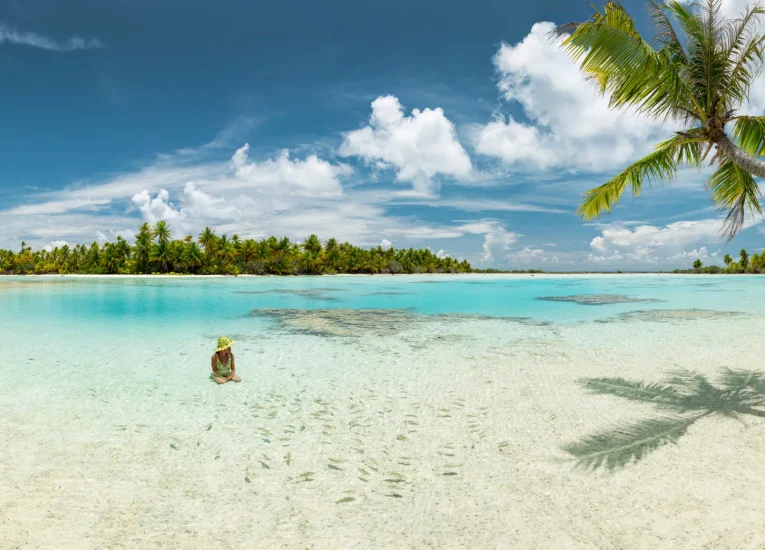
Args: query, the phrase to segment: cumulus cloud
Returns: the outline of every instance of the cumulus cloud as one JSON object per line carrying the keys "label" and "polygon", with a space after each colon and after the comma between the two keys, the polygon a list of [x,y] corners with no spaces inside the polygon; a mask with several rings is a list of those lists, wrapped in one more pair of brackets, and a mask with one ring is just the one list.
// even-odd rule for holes
{"label": "cumulus cloud", "polygon": [[401,182],[410,182],[416,191],[427,194],[433,192],[439,184],[435,179],[438,175],[448,176],[461,180],[470,180],[474,174],[470,158],[458,139],[454,125],[445,115],[441,108],[419,110],[415,108],[408,117],[396,96],[380,96],[371,103],[372,112],[368,126],[346,133],[339,152],[343,156],[359,156],[377,169],[391,168],[396,170],[396,179]]}
{"label": "cumulus cloud", "polygon": [[87,39],[77,36],[68,39],[62,42],[53,39],[49,37],[32,32],[19,31],[4,24],[0,24],[0,44],[7,43],[33,47],[51,51],[64,52],[70,52],[76,50],[82,50],[102,48],[103,44],[96,38]]}
{"label": "cumulus cloud", "polygon": [[649,150],[662,134],[662,124],[636,115],[634,111],[616,112],[608,107],[608,100],[600,95],[595,85],[584,78],[573,61],[548,37],[555,25],[548,22],[534,24],[528,35],[518,44],[502,44],[493,61],[499,76],[498,87],[506,100],[521,106],[528,122],[501,116],[482,127],[474,127],[472,133],[476,151],[481,154],[498,157],[508,164],[529,169],[550,169],[555,168],[588,171],[601,171],[620,167]]}
{"label": "cumulus cloud", "polygon": [[392,242],[387,239],[383,239],[379,246],[384,250],[389,250],[392,246]]}
{"label": "cumulus cloud", "polygon": [[190,182],[185,185],[180,207],[176,208],[170,200],[170,193],[165,189],[161,189],[153,198],[148,190],[143,190],[132,197],[131,202],[137,208],[146,223],[154,224],[161,219],[178,225],[180,229],[187,230],[211,221],[225,221],[235,219],[239,213],[238,209],[228,204],[224,198],[213,196],[197,188],[196,183]]}
{"label": "cumulus cloud", "polygon": [[716,252],[709,253],[706,246],[702,246],[702,247],[688,251],[682,251],[672,256],[671,259],[676,260],[685,260],[692,259],[709,260],[708,259],[717,260],[722,250],[718,249]]}
{"label": "cumulus cloud", "polygon": [[517,241],[518,235],[501,227],[493,227],[490,231],[485,233],[482,247],[483,251],[482,260],[487,263],[492,263],[499,257],[503,259],[511,245]]}
{"label": "cumulus cloud", "polygon": [[334,165],[312,154],[301,160],[291,160],[287,149],[282,150],[276,158],[260,162],[250,161],[248,157],[249,149],[249,143],[245,145],[236,151],[232,158],[232,164],[236,177],[240,179],[243,186],[251,185],[259,187],[273,186],[286,186],[293,192],[313,196],[339,195],[343,192],[339,177],[350,175],[353,171],[348,165]]}
{"label": "cumulus cloud", "polygon": [[48,252],[52,252],[55,248],[60,248],[64,246],[69,246],[67,242],[68,241],[60,240],[56,240],[52,241],[43,247],[44,250]]}
{"label": "cumulus cloud", "polygon": [[[601,235],[592,239],[589,246],[593,251],[588,257],[589,262],[604,263],[626,262],[637,263],[655,263],[700,257],[702,259],[716,257],[719,251],[708,254],[708,244],[686,252],[688,246],[703,243],[720,242],[721,219],[704,219],[702,220],[674,222],[662,227],[644,224],[628,228],[617,224],[603,227]],[[748,227],[757,224],[760,220],[750,220],[744,226]]]}
{"label": "cumulus cloud", "polygon": [[445,253],[446,252],[442,249],[436,253],[436,257],[440,259],[446,258],[449,257],[449,254]]}

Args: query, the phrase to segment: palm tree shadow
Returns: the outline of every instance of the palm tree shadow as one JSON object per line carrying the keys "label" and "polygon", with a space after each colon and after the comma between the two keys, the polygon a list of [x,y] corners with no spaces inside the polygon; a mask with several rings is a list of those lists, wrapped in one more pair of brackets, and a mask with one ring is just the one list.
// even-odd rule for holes
{"label": "palm tree shadow", "polygon": [[692,424],[708,415],[720,415],[736,419],[743,415],[765,417],[765,373],[723,368],[715,386],[706,376],[693,371],[681,370],[669,372],[663,383],[648,383],[620,378],[583,378],[578,383],[592,394],[611,395],[634,401],[653,404],[662,414],[654,418],[645,419],[631,424],[619,425],[607,430],[586,436],[578,441],[562,446],[563,450],[573,456],[577,466],[590,470],[605,469],[613,471],[640,460],[663,445],[677,442]]}

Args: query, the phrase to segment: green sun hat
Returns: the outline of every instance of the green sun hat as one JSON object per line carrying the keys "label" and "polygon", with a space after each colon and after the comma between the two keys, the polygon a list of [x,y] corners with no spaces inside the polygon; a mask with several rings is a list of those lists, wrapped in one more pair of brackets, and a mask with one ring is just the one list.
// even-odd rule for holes
{"label": "green sun hat", "polygon": [[227,337],[223,336],[218,339],[216,352],[222,351],[231,347],[235,342]]}

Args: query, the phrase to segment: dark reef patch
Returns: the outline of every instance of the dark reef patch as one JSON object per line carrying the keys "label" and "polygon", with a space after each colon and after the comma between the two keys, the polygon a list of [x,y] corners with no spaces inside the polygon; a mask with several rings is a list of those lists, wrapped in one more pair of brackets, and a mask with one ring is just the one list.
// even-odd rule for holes
{"label": "dark reef patch", "polygon": [[650,298],[640,298],[619,294],[590,294],[588,295],[554,296],[537,297],[538,300],[558,302],[570,302],[582,305],[605,305],[625,303],[635,303],[660,302],[661,300]]}

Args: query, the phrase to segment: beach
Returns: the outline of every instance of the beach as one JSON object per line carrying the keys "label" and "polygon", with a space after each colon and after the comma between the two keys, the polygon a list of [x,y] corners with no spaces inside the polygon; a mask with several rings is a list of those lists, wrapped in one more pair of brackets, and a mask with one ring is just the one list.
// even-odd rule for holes
{"label": "beach", "polygon": [[[493,276],[486,290],[485,276],[356,279],[228,280],[170,282],[16,279],[0,282],[2,346],[11,359],[0,393],[0,547],[113,548],[184,547],[319,548],[762,548],[765,481],[759,468],[765,448],[765,420],[734,402],[723,415],[725,394],[703,389],[698,377],[720,389],[733,372],[761,372],[764,294],[761,279],[639,276],[535,277]],[[627,461],[583,459],[579,449],[592,437],[618,427],[669,420],[688,421],[671,439]],[[672,379],[675,388],[706,393],[686,412],[593,391],[584,381],[620,378],[650,384]],[[213,344],[220,332],[232,336],[242,383],[217,386],[206,377]]]}

